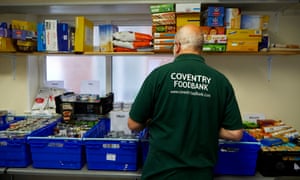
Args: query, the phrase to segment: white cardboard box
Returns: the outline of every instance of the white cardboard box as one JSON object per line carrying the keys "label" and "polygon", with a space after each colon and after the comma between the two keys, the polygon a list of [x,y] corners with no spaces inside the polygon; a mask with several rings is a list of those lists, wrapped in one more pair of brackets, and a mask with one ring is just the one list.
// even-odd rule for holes
{"label": "white cardboard box", "polygon": [[58,20],[54,19],[45,19],[45,27],[46,43],[46,51],[58,51],[58,47],[57,32],[57,26]]}
{"label": "white cardboard box", "polygon": [[176,3],[176,12],[201,12],[201,3]]}
{"label": "white cardboard box", "polygon": [[129,115],[129,111],[110,111],[109,116],[110,114],[111,126],[111,131],[124,131],[125,134],[131,134],[131,130],[128,127],[127,123]]}

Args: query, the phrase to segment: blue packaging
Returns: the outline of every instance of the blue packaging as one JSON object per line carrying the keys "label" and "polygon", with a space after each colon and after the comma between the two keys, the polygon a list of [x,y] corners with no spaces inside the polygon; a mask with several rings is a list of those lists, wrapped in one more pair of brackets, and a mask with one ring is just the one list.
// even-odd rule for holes
{"label": "blue packaging", "polygon": [[207,16],[212,16],[216,17],[217,16],[221,16],[223,17],[225,13],[224,11],[224,7],[210,6],[209,6],[206,11],[207,12]]}
{"label": "blue packaging", "polygon": [[43,23],[38,23],[37,26],[37,51],[42,52],[46,51],[46,44],[45,29],[45,24]]}
{"label": "blue packaging", "polygon": [[58,23],[57,26],[57,30],[58,46],[58,51],[69,51],[70,47],[69,49],[69,28],[67,23]]}
{"label": "blue packaging", "polygon": [[205,24],[206,26],[213,27],[219,27],[224,26],[224,17],[222,16],[218,16],[212,17],[214,16],[211,16],[207,17]]}

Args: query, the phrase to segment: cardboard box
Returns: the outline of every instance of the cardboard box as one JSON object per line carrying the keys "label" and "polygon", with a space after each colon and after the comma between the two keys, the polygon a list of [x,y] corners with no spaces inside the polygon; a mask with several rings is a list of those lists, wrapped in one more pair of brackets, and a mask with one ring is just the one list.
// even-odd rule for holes
{"label": "cardboard box", "polygon": [[27,21],[17,20],[13,20],[11,21],[12,29],[23,30],[31,31],[36,32],[37,26],[36,28],[37,24],[36,23]]}
{"label": "cardboard box", "polygon": [[198,26],[200,26],[200,13],[187,13],[185,14],[177,14],[176,17],[176,23],[177,29],[178,29],[187,24],[194,24]]}
{"label": "cardboard box", "polygon": [[204,35],[204,43],[207,44],[226,44],[227,42],[227,36],[225,35]]}
{"label": "cardboard box", "polygon": [[152,28],[152,32],[155,33],[176,33],[176,25],[153,25]]}
{"label": "cardboard box", "polygon": [[203,44],[202,51],[207,52],[225,52],[226,50],[226,44]]}
{"label": "cardboard box", "polygon": [[171,39],[153,39],[154,44],[159,45],[173,45],[174,43],[174,38],[169,38]]}
{"label": "cardboard box", "polygon": [[242,40],[240,39],[246,40],[250,40],[255,41],[255,40],[260,42],[262,38],[262,31],[258,29],[227,29],[226,31],[227,39],[234,40]]}
{"label": "cardboard box", "polygon": [[226,8],[225,17],[225,23],[226,29],[240,29],[241,27],[241,10],[238,8]]}
{"label": "cardboard box", "polygon": [[11,30],[6,28],[1,28],[0,26],[0,37],[11,37]]}
{"label": "cardboard box", "polygon": [[156,5],[151,5],[150,8],[150,12],[153,14],[157,13],[170,12],[174,12],[175,10],[175,5],[172,3],[168,4],[164,4]]}
{"label": "cardboard box", "polygon": [[266,30],[268,29],[269,17],[268,15],[242,15],[241,20],[241,28],[244,29],[257,29]]}
{"label": "cardboard box", "polygon": [[207,34],[211,35],[216,34],[223,34],[224,36],[225,32],[225,27],[213,27],[205,26],[201,26],[200,28],[203,33],[203,34]]}
{"label": "cardboard box", "polygon": [[108,24],[102,24],[104,25],[99,25],[99,31],[100,47],[100,51],[103,52],[113,52],[113,34],[116,32],[118,32],[118,27],[116,25]]}
{"label": "cardboard box", "polygon": [[206,26],[215,27],[220,27],[224,26],[224,17],[222,16],[218,16],[212,17],[214,16],[210,16],[208,17],[203,20],[204,24],[202,25]]}
{"label": "cardboard box", "polygon": [[16,50],[14,46],[13,47],[13,42],[11,38],[1,37],[0,38],[0,52],[15,52]]}
{"label": "cardboard box", "polygon": [[45,22],[45,27],[46,43],[46,51],[58,51],[58,40],[57,36],[58,36],[57,32],[57,28],[58,20],[54,19],[46,19]]}
{"label": "cardboard box", "polygon": [[152,14],[152,25],[175,25],[176,23],[176,16],[175,12],[169,12],[165,13],[162,13]]}
{"label": "cardboard box", "polygon": [[58,51],[64,51],[66,52],[70,50],[69,45],[69,25],[66,23],[58,23],[57,33],[58,37],[57,35],[58,41]]}
{"label": "cardboard box", "polygon": [[129,111],[113,111],[109,112],[109,114],[111,123],[110,127],[112,132],[113,131],[122,131],[126,134],[131,134],[131,130],[128,128],[127,121],[129,117]]}
{"label": "cardboard box", "polygon": [[199,3],[176,3],[176,8],[175,8],[177,13],[181,13],[180,12],[182,13],[191,12],[201,12],[201,4]]}
{"label": "cardboard box", "polygon": [[152,51],[157,52],[162,52],[160,53],[165,52],[169,52],[167,53],[173,52],[173,44],[166,45],[162,45],[154,44],[153,46],[154,50]]}
{"label": "cardboard box", "polygon": [[160,38],[164,38],[162,39],[167,38],[174,38],[175,37],[175,33],[153,33],[153,38],[157,39]]}
{"label": "cardboard box", "polygon": [[94,23],[90,21],[83,16],[77,16],[75,19],[75,41],[74,52],[84,52],[93,51],[93,37]]}
{"label": "cardboard box", "polygon": [[215,16],[213,17],[219,16],[223,17],[225,14],[224,7],[218,6],[210,6],[205,10],[204,15],[206,17]]}
{"label": "cardboard box", "polygon": [[226,46],[227,51],[231,51],[246,52],[258,52],[258,46],[259,42],[258,41],[242,40],[234,40],[228,39],[227,42],[227,48]]}
{"label": "cardboard box", "polygon": [[46,51],[46,40],[45,27],[45,23],[43,22],[39,23],[37,25],[37,51],[42,52]]}

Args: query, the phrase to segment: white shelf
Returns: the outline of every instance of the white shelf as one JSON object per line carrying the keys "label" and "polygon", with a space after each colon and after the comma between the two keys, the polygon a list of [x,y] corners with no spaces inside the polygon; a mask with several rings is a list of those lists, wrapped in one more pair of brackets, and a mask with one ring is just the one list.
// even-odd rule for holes
{"label": "white shelf", "polygon": [[[111,1],[103,0],[88,0],[84,1],[80,0],[63,1],[59,0],[13,0],[1,0],[0,5],[0,13],[18,13],[31,14],[44,15],[67,14],[109,14],[150,14],[149,9],[150,4],[176,3],[199,3],[199,0],[109,0]],[[244,1],[236,0],[202,0],[202,5],[213,4],[217,5],[221,5],[225,7],[240,7],[244,11],[254,10],[257,11],[279,11],[281,12],[285,10],[297,7],[296,9],[299,9],[299,1],[297,0],[242,0]]]}

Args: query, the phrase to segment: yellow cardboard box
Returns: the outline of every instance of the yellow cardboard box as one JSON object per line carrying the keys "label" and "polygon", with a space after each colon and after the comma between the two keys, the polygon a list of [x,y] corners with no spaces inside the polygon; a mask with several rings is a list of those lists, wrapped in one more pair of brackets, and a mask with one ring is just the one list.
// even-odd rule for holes
{"label": "yellow cardboard box", "polygon": [[230,40],[249,40],[256,41],[260,42],[262,39],[262,30],[258,29],[227,29],[226,31],[227,39]]}
{"label": "yellow cardboard box", "polygon": [[254,40],[232,40],[228,39],[227,41],[227,45],[226,50],[227,51],[247,52],[258,52],[258,46],[259,42]]}
{"label": "yellow cardboard box", "polygon": [[1,37],[0,38],[0,52],[15,52],[16,50],[13,44],[13,42],[11,38]]}
{"label": "yellow cardboard box", "polygon": [[75,19],[75,39],[74,52],[89,52],[93,51],[93,33],[94,23],[90,21],[83,16],[77,16]]}
{"label": "yellow cardboard box", "polygon": [[176,20],[177,30],[181,27],[187,24],[194,24],[198,26],[200,26],[200,13],[188,13],[180,14],[180,13],[176,15]]}
{"label": "yellow cardboard box", "polygon": [[239,8],[226,8],[225,13],[225,23],[226,29],[240,29],[241,25],[241,9]]}

